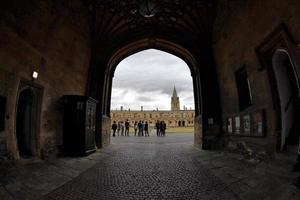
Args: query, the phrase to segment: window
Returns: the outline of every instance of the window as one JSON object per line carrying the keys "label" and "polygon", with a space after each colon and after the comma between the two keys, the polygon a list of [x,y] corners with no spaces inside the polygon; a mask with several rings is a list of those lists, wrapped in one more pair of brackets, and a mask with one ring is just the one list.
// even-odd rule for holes
{"label": "window", "polygon": [[241,68],[235,72],[235,76],[237,88],[239,101],[239,105],[240,111],[241,111],[252,105],[252,98],[250,84],[248,77],[248,75],[245,67],[243,67]]}

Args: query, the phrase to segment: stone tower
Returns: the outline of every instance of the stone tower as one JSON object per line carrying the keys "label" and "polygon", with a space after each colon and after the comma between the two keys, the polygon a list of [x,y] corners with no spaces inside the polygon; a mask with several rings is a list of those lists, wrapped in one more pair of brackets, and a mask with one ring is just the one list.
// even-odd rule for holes
{"label": "stone tower", "polygon": [[171,98],[171,111],[175,111],[180,110],[180,106],[179,97],[177,96],[177,92],[175,87],[174,85],[173,94]]}

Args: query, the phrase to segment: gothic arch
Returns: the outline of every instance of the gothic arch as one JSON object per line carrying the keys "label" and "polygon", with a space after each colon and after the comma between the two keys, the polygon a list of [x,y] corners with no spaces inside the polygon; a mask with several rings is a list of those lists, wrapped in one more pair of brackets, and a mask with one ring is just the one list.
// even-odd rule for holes
{"label": "gothic arch", "polygon": [[112,80],[116,66],[125,58],[138,52],[149,49],[155,49],[167,52],[176,56],[180,58],[186,62],[191,72],[191,75],[193,79],[194,92],[195,104],[195,110],[196,116],[201,114],[202,107],[201,103],[200,82],[200,75],[197,62],[193,55],[185,48],[177,44],[164,39],[156,39],[150,38],[146,39],[142,39],[131,43],[124,46],[115,52],[111,57],[109,61],[105,72],[104,85],[105,85],[103,94],[102,99],[104,103],[102,109],[105,114],[109,116],[110,108],[110,103]]}
{"label": "gothic arch", "polygon": [[[140,51],[150,49],[155,49],[167,52],[181,58],[188,66],[190,70],[193,82],[193,86],[195,107],[194,126],[195,124],[195,144],[201,145],[204,137],[211,134],[215,135],[219,135],[221,131],[221,114],[218,81],[211,50],[203,51],[207,46],[204,44],[198,47],[195,43],[192,46],[180,40],[177,40],[172,37],[155,37],[152,35],[151,37],[147,36],[140,38],[131,38],[131,40],[125,40],[117,45],[111,46],[110,51],[103,49],[95,48],[91,61],[86,94],[98,100],[99,103],[97,109],[97,120],[96,129],[98,132],[96,135],[97,146],[100,147],[110,143],[109,135],[110,131],[110,107],[112,83],[114,72],[118,64],[125,58]],[[207,125],[208,118],[214,118],[215,120],[214,128]]]}

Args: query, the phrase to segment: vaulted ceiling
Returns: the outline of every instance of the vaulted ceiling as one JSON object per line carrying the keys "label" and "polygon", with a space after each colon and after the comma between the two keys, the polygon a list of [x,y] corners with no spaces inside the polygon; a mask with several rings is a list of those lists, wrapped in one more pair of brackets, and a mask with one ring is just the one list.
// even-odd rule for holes
{"label": "vaulted ceiling", "polygon": [[215,0],[91,0],[91,6],[94,12],[94,34],[98,41],[102,43],[111,43],[111,45],[135,38],[144,37],[155,37],[160,36],[168,38],[174,38],[187,40],[193,43],[204,42],[210,41],[214,18],[215,8]]}

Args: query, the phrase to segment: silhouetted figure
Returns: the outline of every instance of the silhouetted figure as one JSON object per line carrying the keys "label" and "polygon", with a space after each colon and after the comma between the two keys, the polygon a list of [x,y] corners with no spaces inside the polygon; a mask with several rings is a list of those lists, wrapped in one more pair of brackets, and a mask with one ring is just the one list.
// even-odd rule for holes
{"label": "silhouetted figure", "polygon": [[157,120],[156,124],[155,124],[157,136],[160,136],[161,132],[160,134],[160,128],[161,130],[160,126],[160,122],[161,121]]}
{"label": "silhouetted figure", "polygon": [[116,121],[114,121],[112,125],[113,134],[113,138],[114,137],[117,135],[115,134],[118,126],[116,123]]}
{"label": "silhouetted figure", "polygon": [[144,130],[145,136],[149,136],[148,125],[147,120],[144,125]]}
{"label": "silhouetted figure", "polygon": [[164,121],[161,121],[160,124],[160,136],[165,136],[166,124]]}
{"label": "silhouetted figure", "polygon": [[120,131],[121,129],[121,125],[120,120],[117,125],[117,135],[119,136]]}
{"label": "silhouetted figure", "polygon": [[165,136],[166,130],[166,124],[163,120],[163,136]]}
{"label": "silhouetted figure", "polygon": [[121,136],[124,136],[124,128],[125,128],[122,120],[121,123]]}
{"label": "silhouetted figure", "polygon": [[144,131],[145,125],[144,121],[142,121],[142,136],[144,136]]}
{"label": "silhouetted figure", "polygon": [[135,121],[134,126],[134,132],[135,136],[136,136],[138,128],[138,124],[137,121]]}
{"label": "silhouetted figure", "polygon": [[129,128],[130,124],[128,120],[128,118],[125,123],[125,136],[129,136]]}
{"label": "silhouetted figure", "polygon": [[138,131],[139,129],[138,136],[142,136],[142,132],[143,126],[141,121],[139,121],[138,126]]}
{"label": "silhouetted figure", "polygon": [[155,124],[157,136],[160,136],[160,123],[158,119],[156,123],[157,124]]}

